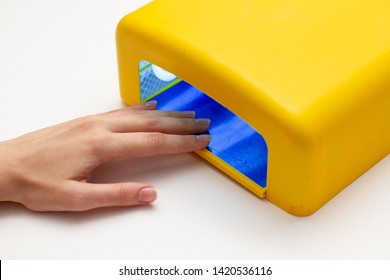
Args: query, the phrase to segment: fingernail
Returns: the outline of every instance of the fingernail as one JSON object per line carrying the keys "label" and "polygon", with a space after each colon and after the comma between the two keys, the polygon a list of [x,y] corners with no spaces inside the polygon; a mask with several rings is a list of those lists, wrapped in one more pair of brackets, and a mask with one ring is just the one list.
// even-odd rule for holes
{"label": "fingernail", "polygon": [[152,101],[148,101],[144,103],[145,107],[150,109],[155,108],[156,108],[157,104],[157,101],[155,100],[150,100]]}
{"label": "fingernail", "polygon": [[195,122],[199,125],[203,126],[207,126],[207,128],[210,124],[210,119],[202,118],[198,119],[196,119]]}
{"label": "fingernail", "polygon": [[154,188],[148,187],[147,187],[140,189],[138,192],[138,200],[143,203],[150,203],[157,199],[157,194]]}
{"label": "fingernail", "polygon": [[209,143],[211,139],[210,135],[206,134],[200,134],[202,135],[197,135],[196,137],[197,141],[205,143]]}
{"label": "fingernail", "polygon": [[183,118],[195,118],[195,112],[193,111],[181,111],[180,114]]}

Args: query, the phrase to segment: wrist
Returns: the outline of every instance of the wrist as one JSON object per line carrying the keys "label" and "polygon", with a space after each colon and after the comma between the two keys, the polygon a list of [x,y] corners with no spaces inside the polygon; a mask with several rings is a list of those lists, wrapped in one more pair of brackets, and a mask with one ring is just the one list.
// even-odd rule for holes
{"label": "wrist", "polygon": [[0,201],[12,201],[13,195],[15,191],[15,180],[13,175],[14,169],[12,166],[12,153],[9,148],[7,142],[0,142]]}

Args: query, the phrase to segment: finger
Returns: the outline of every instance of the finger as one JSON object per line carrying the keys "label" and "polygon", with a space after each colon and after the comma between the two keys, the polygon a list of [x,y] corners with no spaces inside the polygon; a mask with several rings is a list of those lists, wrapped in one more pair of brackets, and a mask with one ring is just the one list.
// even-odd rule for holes
{"label": "finger", "polygon": [[156,109],[157,105],[157,101],[153,100],[151,101],[145,102],[127,106],[123,108],[113,110],[105,113],[99,114],[100,115],[111,114],[126,111],[141,111],[145,110],[148,111],[148,110],[152,111]]}
{"label": "finger", "polygon": [[[160,110],[156,110],[148,109],[150,110],[142,109],[142,104],[138,104],[141,106],[139,108],[138,105],[133,105],[138,107],[138,109],[133,109],[133,107],[131,106],[123,108],[109,112],[110,115],[125,117],[142,115],[160,117],[167,117],[188,118],[195,118],[195,112],[193,111],[174,111]],[[103,113],[104,116],[107,113]]]}
{"label": "finger", "polygon": [[155,189],[151,186],[146,184],[129,182],[124,183],[106,184],[94,184],[75,181],[69,181],[66,186],[64,193],[55,205],[51,210],[58,211],[83,211],[101,207],[122,206],[132,206],[145,204],[149,204],[156,200],[157,196]]}
{"label": "finger", "polygon": [[137,133],[126,134],[128,133],[116,134],[114,135],[111,140],[106,146],[99,151],[103,153],[102,157],[109,160],[129,156],[147,156],[163,154],[168,154],[189,152],[205,148],[210,142],[210,135],[205,134],[199,135],[175,135],[156,132],[135,132]]}
{"label": "finger", "polygon": [[210,119],[199,119],[176,117],[166,117],[144,116],[140,116],[129,119],[130,118],[123,118],[117,121],[111,120],[113,121],[108,124],[108,128],[113,132],[158,132],[170,134],[185,134],[202,133],[208,130],[210,125]]}
{"label": "finger", "polygon": [[157,101],[155,100],[151,100],[146,102],[133,105],[128,106],[128,108],[135,110],[155,110],[157,106]]}

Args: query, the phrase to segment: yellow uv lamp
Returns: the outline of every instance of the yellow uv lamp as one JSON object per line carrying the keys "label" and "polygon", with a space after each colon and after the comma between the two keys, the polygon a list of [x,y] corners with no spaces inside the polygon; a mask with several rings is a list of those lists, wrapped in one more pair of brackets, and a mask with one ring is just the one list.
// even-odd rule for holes
{"label": "yellow uv lamp", "polygon": [[123,18],[117,28],[117,48],[121,97],[128,105],[153,99],[158,100],[158,109],[175,110],[194,110],[198,117],[211,118],[210,132],[212,139],[209,147],[197,153],[258,196],[267,199],[286,211],[295,215],[304,216],[313,213],[340,191],[390,152],[390,0],[339,1],[335,0],[318,1],[288,0],[269,1],[225,0],[156,0]]}

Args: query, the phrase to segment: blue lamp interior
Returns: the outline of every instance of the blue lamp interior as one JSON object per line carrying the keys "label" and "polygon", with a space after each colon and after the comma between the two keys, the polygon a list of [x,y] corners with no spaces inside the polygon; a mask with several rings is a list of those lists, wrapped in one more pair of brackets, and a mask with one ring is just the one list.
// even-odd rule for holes
{"label": "blue lamp interior", "polygon": [[141,100],[157,100],[157,110],[195,111],[196,118],[207,118],[211,120],[210,128],[208,132],[211,136],[211,142],[207,148],[209,151],[246,176],[262,188],[266,187],[267,181],[268,149],[264,138],[245,121],[198,89],[177,77],[146,61],[141,61],[139,66],[140,72]]}

